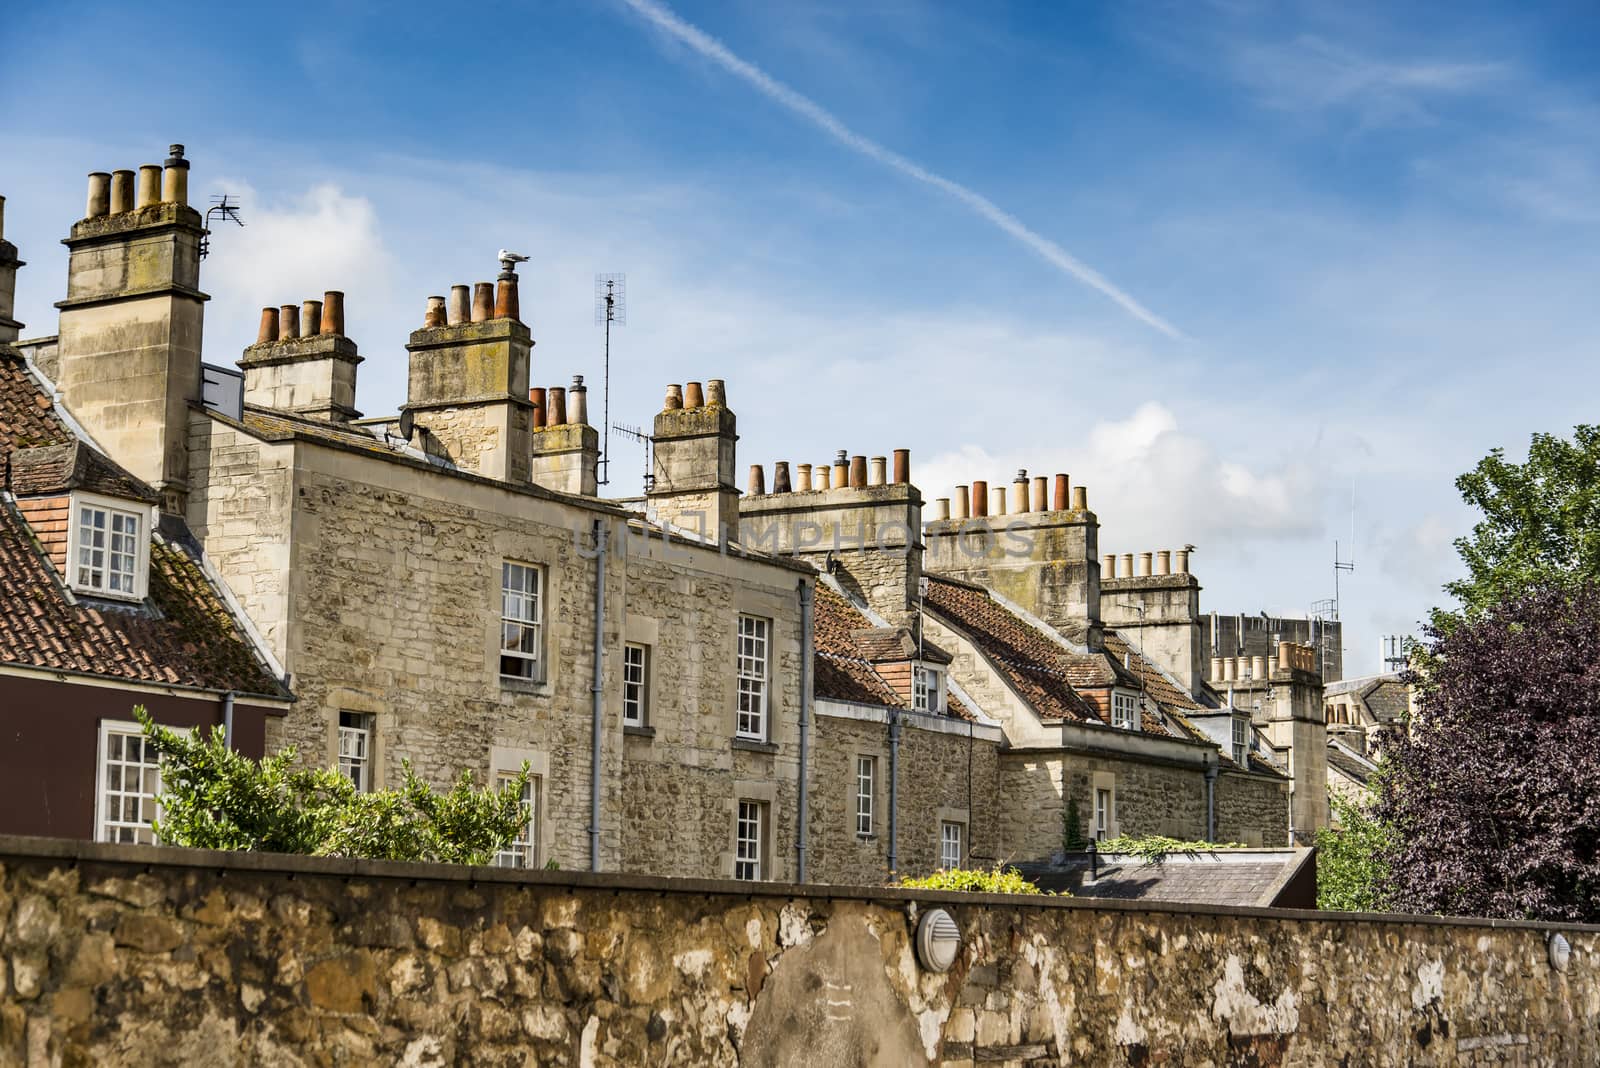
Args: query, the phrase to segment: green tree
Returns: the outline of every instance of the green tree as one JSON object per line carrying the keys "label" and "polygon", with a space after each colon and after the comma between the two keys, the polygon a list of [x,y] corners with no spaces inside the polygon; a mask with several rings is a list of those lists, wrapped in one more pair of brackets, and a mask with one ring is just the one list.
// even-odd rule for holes
{"label": "green tree", "polygon": [[332,769],[296,767],[296,752],[291,748],[257,761],[228,749],[220,727],[183,736],[155,723],[141,705],[133,713],[162,760],[162,792],[155,830],[162,843],[196,848],[257,851],[418,862],[485,864],[518,835],[529,819],[521,800],[528,778],[528,767],[499,790],[475,787],[467,771],[445,792],[437,792],[416,777],[407,761],[402,764],[404,784],[398,789],[360,793],[349,779]]}
{"label": "green tree", "polygon": [[1579,425],[1570,440],[1551,434],[1533,434],[1526,463],[1507,462],[1503,449],[1496,449],[1455,482],[1465,502],[1483,514],[1470,535],[1457,539],[1455,543],[1468,575],[1444,587],[1460,604],[1459,611],[1435,610],[1433,620],[1436,629],[1446,635],[1464,618],[1475,618],[1534,587],[1570,586],[1600,578],[1600,426]]}
{"label": "green tree", "polygon": [[1370,811],[1377,796],[1369,788],[1368,797],[1357,803],[1336,794],[1329,797],[1339,827],[1323,827],[1316,832],[1317,907],[1324,910],[1366,912],[1385,911],[1388,906],[1386,891],[1388,872],[1385,856],[1392,837]]}

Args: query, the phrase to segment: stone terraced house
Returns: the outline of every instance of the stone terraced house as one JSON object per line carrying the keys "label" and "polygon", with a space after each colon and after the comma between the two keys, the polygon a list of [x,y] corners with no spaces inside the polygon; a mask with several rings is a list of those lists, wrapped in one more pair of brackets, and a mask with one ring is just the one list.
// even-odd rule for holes
{"label": "stone terraced house", "polygon": [[[346,334],[343,292],[263,310],[256,342],[232,362],[202,362],[201,218],[187,203],[188,162],[177,145],[164,166],[90,175],[87,215],[70,228],[68,285],[57,332],[0,351],[12,383],[4,462],[29,481],[7,484],[3,522],[36,544],[31,582],[69,591],[76,542],[51,555],[47,545],[78,496],[121,485],[154,561],[149,583],[87,610],[112,631],[135,620],[193,621],[171,601],[176,586],[207,605],[213,641],[164,639],[180,684],[237,710],[240,747],[252,753],[294,744],[304,759],[338,767],[366,790],[396,783],[402,760],[440,785],[467,769],[486,783],[531,766],[528,831],[499,861],[685,876],[869,882],[948,865],[1046,857],[1061,849],[1069,807],[1092,836],[1151,832],[1282,845],[1299,779],[1252,721],[1199,678],[1198,583],[1187,573],[1103,583],[1083,487],[1045,508],[1042,479],[1013,488],[1011,515],[989,517],[982,483],[926,524],[904,450],[893,461],[839,453],[832,464],[776,466],[771,494],[759,466],[745,495],[735,485],[737,422],[721,379],[670,386],[651,430],[652,476],[641,500],[598,497],[599,445],[584,384],[533,386],[533,334],[522,318],[514,258],[495,277],[430,298],[406,345],[407,399],[398,414],[365,419],[357,409],[358,344]],[[9,320],[17,257],[0,244],[0,328]],[[1,711],[8,737],[33,738],[29,709],[9,700]],[[8,576],[0,618],[13,622],[32,611]],[[117,653],[81,644],[85,672],[109,672]],[[35,440],[13,413],[54,412],[50,433]],[[84,698],[72,714],[104,728],[111,714]],[[232,635],[227,670],[209,668],[221,635]],[[102,834],[98,827],[51,824],[51,833]],[[106,770],[80,739],[72,759]]]}

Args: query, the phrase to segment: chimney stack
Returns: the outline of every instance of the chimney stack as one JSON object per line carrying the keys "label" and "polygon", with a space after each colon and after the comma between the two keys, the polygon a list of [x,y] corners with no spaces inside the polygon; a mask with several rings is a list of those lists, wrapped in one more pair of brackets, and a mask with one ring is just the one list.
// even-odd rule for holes
{"label": "chimney stack", "polygon": [[422,327],[410,334],[407,401],[404,406],[428,432],[421,444],[432,456],[483,477],[519,484],[531,480],[535,411],[530,392],[531,331],[514,315],[496,316],[496,282],[476,282],[469,291],[465,285],[450,285],[447,297],[430,301],[430,313]]}
{"label": "chimney stack", "polygon": [[666,407],[655,417],[653,431],[653,477],[647,498],[657,520],[694,532],[721,545],[737,539],[739,528],[739,496],[735,482],[736,416],[726,403],[725,388],[719,384],[713,391],[721,402],[707,406],[700,382],[689,382],[680,407],[674,407],[674,392],[669,386]]}
{"label": "chimney stack", "polygon": [[64,407],[117,463],[161,491],[163,509],[182,514],[187,502],[190,407],[202,398],[200,357],[206,296],[198,288],[203,220],[182,201],[163,202],[161,168],[148,165],[139,169],[90,174],[85,218],[74,225],[65,243],[69,249],[68,290],[60,308],[57,381]]}
{"label": "chimney stack", "polygon": [[[543,420],[537,407],[533,414],[530,479],[535,484],[561,492],[583,496],[595,496],[598,490],[599,432],[588,423],[587,388],[582,375],[575,375],[569,388],[555,387],[530,392],[530,399],[535,393],[543,395],[535,400],[543,402]],[[514,317],[501,317],[515,323]]]}
{"label": "chimney stack", "polygon": [[362,360],[354,343],[344,335],[344,308],[342,291],[326,291],[323,300],[304,300],[301,305],[288,304],[263,309],[256,344],[246,348],[238,364],[244,372],[244,399],[247,404],[331,422],[344,422],[361,417],[355,407],[357,367]]}

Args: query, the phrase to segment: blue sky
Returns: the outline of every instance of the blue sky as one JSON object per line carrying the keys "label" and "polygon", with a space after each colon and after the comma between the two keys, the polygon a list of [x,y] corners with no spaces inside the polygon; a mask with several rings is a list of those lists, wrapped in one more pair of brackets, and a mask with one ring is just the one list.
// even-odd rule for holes
{"label": "blue sky", "polygon": [[[959,481],[1063,470],[1088,487],[1107,553],[1194,545],[1207,609],[1298,613],[1332,592],[1333,540],[1350,552],[1352,488],[1356,571],[1342,582],[1350,669],[1375,669],[1379,634],[1412,631],[1456,568],[1450,540],[1471,525],[1451,481],[1497,444],[1520,453],[1530,433],[1595,420],[1600,271],[1600,16],[1589,6],[1189,3],[1050,4],[537,2],[460,7],[392,3],[236,5],[24,3],[8,5],[0,95],[8,233],[28,261],[17,296],[26,334],[51,332],[66,273],[59,239],[82,210],[84,173],[160,161],[170,140],[188,144],[195,199],[226,190],[243,199],[246,229],[221,231],[205,267],[207,359],[227,363],[252,339],[257,309],[343,288],[362,354],[360,408],[390,412],[404,399],[404,343],[431,293],[492,276],[496,248],[527,251],[522,307],[536,334],[535,382],[599,375],[592,274],[627,271],[631,317],[615,344],[614,417],[647,425],[666,382],[723,376],[741,423],[740,464],[913,449],[914,477],[931,499]],[[896,160],[983,198],[1026,228],[1021,240],[959,194],[912,176]],[[618,492],[638,458],[617,446]],[[1095,272],[1099,289],[1049,249]]]}

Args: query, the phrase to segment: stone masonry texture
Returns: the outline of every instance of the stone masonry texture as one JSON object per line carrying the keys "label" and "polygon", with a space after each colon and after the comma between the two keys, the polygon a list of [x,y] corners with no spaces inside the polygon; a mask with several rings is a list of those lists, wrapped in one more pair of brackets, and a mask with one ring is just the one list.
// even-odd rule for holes
{"label": "stone masonry texture", "polygon": [[[1565,928],[1573,950],[1566,972],[1551,966],[1544,925],[1178,907],[885,890],[806,892],[803,888],[127,848],[38,839],[0,839],[0,1064],[13,1065],[838,1065],[1581,1065],[1600,1059],[1600,928]],[[950,911],[963,943],[949,973],[925,972],[913,952],[914,917],[934,906]]]}

